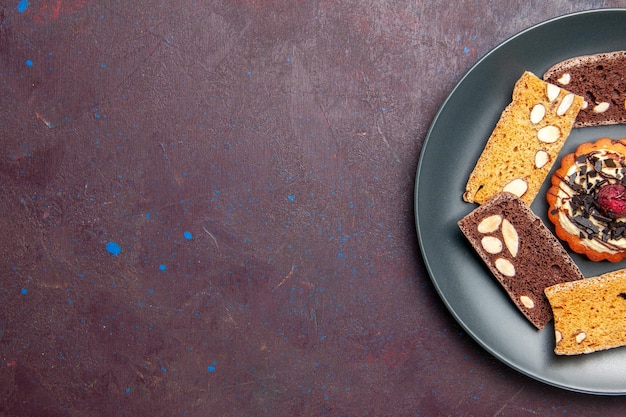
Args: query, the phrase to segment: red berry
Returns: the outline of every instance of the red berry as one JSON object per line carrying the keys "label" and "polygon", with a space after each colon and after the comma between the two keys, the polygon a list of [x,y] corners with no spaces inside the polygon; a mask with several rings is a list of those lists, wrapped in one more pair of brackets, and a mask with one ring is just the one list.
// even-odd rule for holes
{"label": "red berry", "polygon": [[597,195],[597,204],[604,215],[614,218],[626,217],[626,187],[621,184],[609,184],[600,188]]}

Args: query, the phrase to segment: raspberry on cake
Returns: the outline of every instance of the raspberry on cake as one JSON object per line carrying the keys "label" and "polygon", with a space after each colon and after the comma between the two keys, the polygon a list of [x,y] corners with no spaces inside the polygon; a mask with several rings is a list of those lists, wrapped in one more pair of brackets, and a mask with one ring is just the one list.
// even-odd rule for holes
{"label": "raspberry on cake", "polygon": [[603,138],[595,142],[581,144],[576,151],[563,157],[560,168],[551,177],[551,186],[546,196],[548,204],[548,217],[555,227],[555,234],[567,243],[574,252],[586,255],[592,261],[608,260],[615,263],[626,258],[626,139],[615,140]]}

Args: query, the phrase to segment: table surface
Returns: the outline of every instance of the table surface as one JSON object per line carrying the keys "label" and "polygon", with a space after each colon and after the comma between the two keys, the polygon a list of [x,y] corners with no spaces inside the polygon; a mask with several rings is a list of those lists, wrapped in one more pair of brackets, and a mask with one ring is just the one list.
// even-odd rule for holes
{"label": "table surface", "polygon": [[492,357],[459,327],[436,293],[421,258],[414,223],[414,184],[419,155],[432,118],[460,78],[483,55],[515,33],[553,17],[585,9],[626,6],[626,1],[423,1],[183,0],[176,2],[102,0],[14,0],[0,4],[0,275],[0,415],[5,416],[416,416],[622,416],[626,398],[584,395],[552,387],[520,374]]}

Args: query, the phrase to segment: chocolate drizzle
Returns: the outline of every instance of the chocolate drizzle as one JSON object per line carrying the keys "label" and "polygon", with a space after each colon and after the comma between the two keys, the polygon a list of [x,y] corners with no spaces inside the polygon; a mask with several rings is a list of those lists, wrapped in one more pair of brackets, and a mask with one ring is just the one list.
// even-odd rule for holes
{"label": "chocolate drizzle", "polygon": [[624,218],[612,218],[603,214],[597,202],[598,191],[603,185],[619,183],[626,185],[626,166],[624,166],[624,156],[616,153],[610,153],[599,155],[597,151],[581,155],[575,161],[577,170],[562,181],[570,188],[571,192],[567,192],[571,209],[570,214],[565,210],[564,212],[572,223],[580,230],[580,238],[593,239],[614,250],[623,250],[609,243],[626,237],[626,223]]}

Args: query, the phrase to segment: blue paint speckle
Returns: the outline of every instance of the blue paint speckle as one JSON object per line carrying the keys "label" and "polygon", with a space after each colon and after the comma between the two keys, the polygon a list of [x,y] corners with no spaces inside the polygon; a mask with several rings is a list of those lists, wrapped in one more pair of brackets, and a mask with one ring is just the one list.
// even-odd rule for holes
{"label": "blue paint speckle", "polygon": [[115,256],[119,255],[121,252],[121,247],[118,243],[111,241],[106,244],[106,250],[111,254]]}
{"label": "blue paint speckle", "polygon": [[470,49],[467,47],[465,47],[463,51],[466,55],[467,54],[470,52]]}
{"label": "blue paint speckle", "polygon": [[17,10],[21,13],[25,12],[29,5],[29,4],[28,0],[20,0],[18,4]]}
{"label": "blue paint speckle", "polygon": [[294,201],[295,200],[295,196],[293,195],[289,195],[288,198],[290,201]]}
{"label": "blue paint speckle", "polygon": [[131,388],[130,387],[126,387],[125,391],[126,393],[130,393],[131,392]]}
{"label": "blue paint speckle", "polygon": [[188,240],[191,240],[193,237],[192,233],[188,231],[185,231],[183,234],[184,238]]}
{"label": "blue paint speckle", "polygon": [[150,213],[146,213],[145,216],[146,219],[150,219],[151,218],[151,214]]}
{"label": "blue paint speckle", "polygon": [[22,295],[26,295],[28,293],[28,289],[24,288],[22,288],[20,292],[21,292]]}
{"label": "blue paint speckle", "polygon": [[214,360],[211,365],[210,364],[207,368],[207,371],[212,373],[217,371],[216,370],[217,361]]}
{"label": "blue paint speckle", "polygon": [[167,267],[165,266],[167,265],[161,264],[160,263],[159,268],[162,271],[166,271]]}
{"label": "blue paint speckle", "polygon": [[291,57],[287,57],[286,60],[287,63],[291,63],[292,61]]}
{"label": "blue paint speckle", "polygon": [[32,67],[34,64],[32,60],[28,59],[25,62],[28,67]]}

